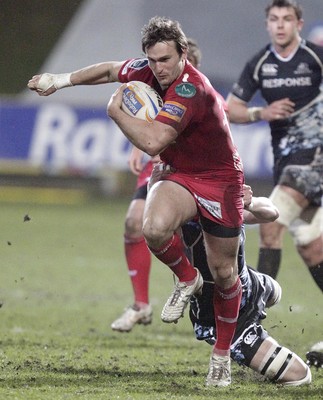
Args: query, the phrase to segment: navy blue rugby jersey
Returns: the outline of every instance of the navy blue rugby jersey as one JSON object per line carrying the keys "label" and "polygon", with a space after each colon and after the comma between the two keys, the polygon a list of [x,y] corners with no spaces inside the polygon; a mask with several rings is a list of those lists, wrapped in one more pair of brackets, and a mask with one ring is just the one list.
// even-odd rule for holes
{"label": "navy blue rugby jersey", "polygon": [[314,148],[322,144],[323,140],[323,98],[320,90],[323,80],[323,48],[307,41],[302,40],[297,50],[289,58],[282,58],[275,51],[272,46],[268,45],[256,54],[246,65],[238,81],[233,86],[231,93],[245,102],[249,102],[258,89],[263,97],[268,104],[287,97],[295,103],[295,111],[290,118],[271,122],[272,143],[275,157],[280,157],[303,149]]}

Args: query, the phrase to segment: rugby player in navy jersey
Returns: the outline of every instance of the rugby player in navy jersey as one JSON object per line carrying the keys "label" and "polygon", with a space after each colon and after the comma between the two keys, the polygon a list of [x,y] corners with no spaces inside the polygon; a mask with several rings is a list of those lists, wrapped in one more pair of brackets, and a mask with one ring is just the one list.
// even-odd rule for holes
{"label": "rugby player in navy jersey", "polygon": [[151,123],[129,116],[121,108],[124,84],[111,97],[108,106],[108,114],[117,124],[126,137],[138,148],[151,156],[159,154],[162,161],[170,167],[173,173],[154,185],[148,194],[144,211],[143,234],[151,252],[179,278],[174,290],[163,308],[161,317],[164,322],[175,323],[182,317],[191,296],[201,291],[204,282],[200,272],[191,264],[186,255],[184,246],[176,230],[186,222],[199,215],[206,247],[208,264],[215,282],[213,304],[216,322],[217,338],[211,353],[208,380],[208,385],[225,386],[231,384],[230,348],[236,327],[242,292],[237,263],[237,254],[239,246],[243,208],[242,200],[244,177],[241,160],[233,142],[222,96],[214,89],[207,78],[187,61],[188,43],[179,23],[166,18],[156,16],[142,30],[142,48],[147,58],[106,62],[93,65],[71,73],[54,75],[48,73],[34,76],[28,83],[28,87],[44,97],[61,88],[74,85],[120,82],[124,83],[135,80],[143,81],[153,87],[162,96],[164,104],[161,110]]}
{"label": "rugby player in navy jersey", "polygon": [[[266,16],[267,30],[271,39],[271,43],[258,52],[246,65],[228,97],[229,119],[235,123],[253,123],[261,120],[268,121],[270,125],[274,162],[273,176],[274,180],[274,188],[270,197],[279,210],[280,216],[278,220],[269,224],[262,224],[260,228],[260,244],[258,264],[258,270],[276,278],[280,264],[284,231],[288,229],[294,240],[295,246],[319,288],[323,291],[323,221],[322,200],[323,178],[323,95],[320,89],[323,72],[323,48],[301,38],[300,33],[303,27],[302,10],[295,0],[274,0],[266,7]],[[265,107],[248,107],[249,102],[258,89],[267,104]]]}

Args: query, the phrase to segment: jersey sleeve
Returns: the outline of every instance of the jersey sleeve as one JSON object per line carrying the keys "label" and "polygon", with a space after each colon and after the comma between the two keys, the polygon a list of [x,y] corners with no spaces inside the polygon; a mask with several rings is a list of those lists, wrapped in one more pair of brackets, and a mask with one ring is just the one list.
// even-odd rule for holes
{"label": "jersey sleeve", "polygon": [[145,58],[137,58],[133,59],[129,59],[125,61],[125,62],[120,69],[119,73],[118,74],[118,78],[121,83],[124,83],[129,82],[133,80],[144,80],[143,78],[145,75],[144,71],[146,71],[148,66],[148,60]]}
{"label": "jersey sleeve", "polygon": [[164,99],[164,103],[162,108],[156,117],[156,120],[171,126],[180,133],[194,120],[203,116],[203,110],[200,110],[200,114],[196,112],[196,104],[203,104],[204,102],[200,100],[202,93],[195,84],[188,83],[180,83],[167,91],[167,95]]}
{"label": "jersey sleeve", "polygon": [[237,82],[233,86],[231,92],[232,94],[242,100],[242,101],[249,102],[259,87],[258,83],[254,77],[254,73],[255,69],[252,62],[250,60],[245,66]]}
{"label": "jersey sleeve", "polygon": [[316,57],[318,57],[318,62],[322,70],[322,77],[323,75],[323,47],[312,43],[313,42],[306,41],[306,45],[314,52]]}

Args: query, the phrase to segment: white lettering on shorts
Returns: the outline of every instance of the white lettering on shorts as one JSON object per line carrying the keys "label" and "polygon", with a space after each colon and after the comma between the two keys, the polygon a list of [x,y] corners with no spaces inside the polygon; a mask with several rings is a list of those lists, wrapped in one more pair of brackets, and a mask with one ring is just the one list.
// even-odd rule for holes
{"label": "white lettering on shorts", "polygon": [[221,204],[218,202],[207,200],[195,194],[194,195],[200,205],[210,213],[213,217],[217,218],[222,219],[222,213]]}

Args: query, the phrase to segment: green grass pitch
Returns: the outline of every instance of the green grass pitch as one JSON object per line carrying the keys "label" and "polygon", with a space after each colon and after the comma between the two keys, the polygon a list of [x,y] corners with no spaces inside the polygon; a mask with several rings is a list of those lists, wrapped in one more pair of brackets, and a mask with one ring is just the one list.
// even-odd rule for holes
{"label": "green grass pitch", "polygon": [[[0,245],[1,257],[0,280],[0,399],[64,400],[77,399],[85,400],[108,399],[140,400],[171,399],[323,399],[323,370],[312,369],[313,381],[311,387],[285,388],[265,382],[259,376],[248,369],[233,365],[233,384],[227,388],[206,388],[204,384],[211,347],[195,340],[187,315],[176,325],[163,324],[160,319],[161,310],[172,289],[172,278],[168,269],[156,260],[152,263],[150,296],[154,310],[154,320],[151,326],[136,326],[130,334],[121,334],[111,331],[110,324],[132,300],[132,293],[123,254],[123,226],[128,200],[105,200],[73,205],[0,204]],[[311,345],[323,339],[323,297],[296,253],[290,237],[286,236],[282,265],[278,278],[283,288],[282,302],[270,311],[264,325],[278,341],[295,351],[303,358]],[[247,229],[247,260],[252,265],[256,264],[258,241],[257,228]]]}

